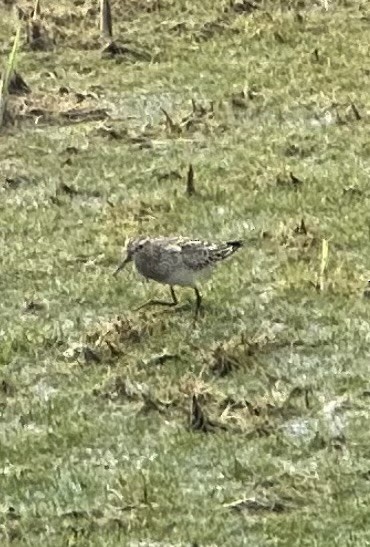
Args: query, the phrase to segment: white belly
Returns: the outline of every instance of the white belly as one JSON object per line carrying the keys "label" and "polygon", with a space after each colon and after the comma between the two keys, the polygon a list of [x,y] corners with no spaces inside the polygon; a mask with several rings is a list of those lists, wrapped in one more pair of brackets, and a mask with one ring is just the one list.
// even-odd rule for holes
{"label": "white belly", "polygon": [[166,282],[170,285],[189,286],[193,287],[199,279],[205,279],[209,277],[211,272],[209,267],[205,269],[196,271],[188,269],[181,268],[173,271]]}

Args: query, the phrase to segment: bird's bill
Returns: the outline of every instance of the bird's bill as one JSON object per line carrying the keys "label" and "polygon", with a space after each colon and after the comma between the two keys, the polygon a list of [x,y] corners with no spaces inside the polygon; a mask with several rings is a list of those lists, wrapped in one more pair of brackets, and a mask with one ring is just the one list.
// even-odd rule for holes
{"label": "bird's bill", "polygon": [[121,263],[114,272],[113,275],[116,276],[125,266],[130,260],[131,259],[127,256]]}

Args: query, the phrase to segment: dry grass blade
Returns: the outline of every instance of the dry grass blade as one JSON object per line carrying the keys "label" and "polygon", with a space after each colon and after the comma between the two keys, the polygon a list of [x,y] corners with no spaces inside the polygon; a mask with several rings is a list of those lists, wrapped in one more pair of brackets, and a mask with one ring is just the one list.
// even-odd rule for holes
{"label": "dry grass blade", "polygon": [[1,79],[0,86],[0,129],[4,124],[6,112],[7,102],[9,94],[9,85],[13,74],[16,61],[16,56],[19,48],[21,28],[21,25],[18,25],[12,48],[3,74]]}
{"label": "dry grass blade", "polygon": [[23,95],[27,95],[31,93],[31,89],[30,88],[21,75],[15,71],[14,70],[12,74],[8,84],[8,91],[10,95],[15,95],[19,96]]}
{"label": "dry grass blade", "polygon": [[362,117],[358,109],[354,103],[351,103],[351,108],[355,116],[355,118],[358,122],[359,121],[363,118]]}
{"label": "dry grass blade", "polygon": [[100,7],[100,29],[103,37],[112,41],[113,39],[112,15],[111,10],[110,0],[101,0]]}
{"label": "dry grass blade", "polygon": [[320,291],[323,291],[325,287],[325,283],[326,273],[328,262],[328,241],[325,239],[323,239],[322,244],[322,249],[320,266],[320,270],[318,287]]}
{"label": "dry grass blade", "polygon": [[178,124],[173,121],[171,117],[166,110],[162,107],[160,107],[160,109],[163,113],[165,117],[166,122],[166,126],[171,133],[174,133],[179,134],[181,131],[181,129]]}
{"label": "dry grass blade", "polygon": [[194,170],[192,164],[190,164],[189,167],[187,175],[187,181],[186,192],[188,196],[191,196],[195,194],[194,177]]}
{"label": "dry grass blade", "polygon": [[41,21],[33,18],[27,23],[27,42],[31,50],[37,51],[41,51],[46,50],[48,46],[47,35]]}
{"label": "dry grass blade", "polygon": [[210,425],[202,409],[197,396],[193,394],[191,407],[190,418],[190,429],[195,430],[199,430],[207,433],[210,429]]}
{"label": "dry grass blade", "polygon": [[231,502],[233,503],[224,504],[224,507],[232,509],[238,511],[247,511],[253,514],[264,512],[268,512],[281,513],[286,511],[292,508],[282,500],[278,499],[274,500],[251,498],[247,498]]}
{"label": "dry grass blade", "polygon": [[192,396],[190,414],[189,429],[195,431],[200,431],[206,433],[214,432],[217,430],[227,430],[227,427],[223,424],[209,419],[206,413],[203,409],[200,403],[198,396],[194,393]]}
{"label": "dry grass blade", "polygon": [[41,13],[41,1],[39,0],[35,0],[34,8],[33,10],[32,19],[35,20],[39,17],[40,17]]}

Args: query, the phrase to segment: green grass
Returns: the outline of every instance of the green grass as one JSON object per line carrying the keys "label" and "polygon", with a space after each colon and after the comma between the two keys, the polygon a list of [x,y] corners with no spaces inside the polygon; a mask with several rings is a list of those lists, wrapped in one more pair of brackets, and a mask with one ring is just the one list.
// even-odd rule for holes
{"label": "green grass", "polygon": [[[256,2],[260,7],[249,14],[222,10],[227,3],[163,0],[160,9],[147,13],[146,2],[112,3],[114,39],[153,56],[152,62],[123,55],[112,59],[100,55],[98,14],[65,1],[43,15],[43,25],[56,44],[44,51],[30,51],[23,42],[17,68],[33,92],[26,97],[9,96],[14,120],[0,139],[1,182],[0,231],[2,251],[0,321],[1,486],[0,533],[2,545],[105,546],[132,545],[310,545],[368,545],[370,492],[369,381],[369,299],[363,296],[369,273],[369,209],[368,76],[369,4],[361,1],[329,2],[328,12],[314,2]],[[132,311],[147,298],[166,295],[167,287],[145,282],[127,268],[116,280],[112,275],[127,237],[138,234],[178,234],[217,239],[244,238],[248,244],[201,288],[207,313],[194,327],[192,290],[178,290],[185,309]],[[0,33],[5,59],[12,46],[15,19],[4,5],[0,9]],[[72,109],[108,110],[108,120],[69,120]],[[193,394],[197,399],[211,432],[190,428]],[[190,162],[194,166],[196,195],[186,196],[186,176]],[[161,106],[170,116],[175,128],[168,127]],[[199,109],[192,113],[192,98]]]}

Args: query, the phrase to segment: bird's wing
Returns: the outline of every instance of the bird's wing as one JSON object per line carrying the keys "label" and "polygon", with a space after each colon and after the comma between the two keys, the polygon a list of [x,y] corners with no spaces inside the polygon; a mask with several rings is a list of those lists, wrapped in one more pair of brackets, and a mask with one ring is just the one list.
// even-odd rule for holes
{"label": "bird's wing", "polygon": [[176,261],[182,261],[185,266],[192,270],[201,270],[211,266],[227,258],[243,245],[241,241],[235,241],[222,243],[212,242],[201,240],[195,240],[188,238],[171,237],[167,238],[158,238],[156,241],[160,253],[171,254]]}
{"label": "bird's wing", "polygon": [[196,270],[201,270],[213,265],[216,262],[221,259],[218,254],[221,248],[219,244],[198,240],[187,240],[180,243],[183,262],[189,269]]}

